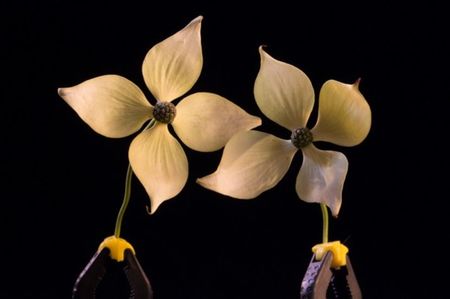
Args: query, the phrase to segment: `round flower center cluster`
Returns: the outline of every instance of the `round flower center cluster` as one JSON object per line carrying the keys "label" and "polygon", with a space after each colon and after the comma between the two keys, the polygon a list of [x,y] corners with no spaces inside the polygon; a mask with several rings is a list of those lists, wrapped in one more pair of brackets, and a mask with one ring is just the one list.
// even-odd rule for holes
{"label": "round flower center cluster", "polygon": [[176,109],[175,105],[170,102],[157,102],[155,106],[154,105],[153,115],[154,119],[162,123],[168,124],[172,123],[176,115]]}
{"label": "round flower center cluster", "polygon": [[306,128],[298,128],[292,131],[291,137],[291,141],[293,145],[300,149],[301,148],[305,147],[310,144],[313,140],[313,136],[309,129],[305,127]]}

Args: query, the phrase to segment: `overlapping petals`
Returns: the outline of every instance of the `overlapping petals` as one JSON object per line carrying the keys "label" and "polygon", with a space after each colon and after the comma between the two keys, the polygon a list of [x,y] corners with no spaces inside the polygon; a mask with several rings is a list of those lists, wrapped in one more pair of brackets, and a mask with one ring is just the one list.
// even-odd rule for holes
{"label": "overlapping petals", "polygon": [[[153,119],[154,125],[137,135],[130,145],[129,158],[132,169],[149,194],[152,204],[150,209],[153,213],[162,202],[177,195],[183,189],[188,177],[188,162],[182,146],[170,133],[167,123],[160,122],[152,116],[156,108],[147,101],[142,91],[131,81],[116,75],[107,75],[88,80],[71,88],[59,88],[58,93],[78,114],[85,122],[97,132],[107,137],[125,137],[139,130],[147,120]],[[181,30],[150,49],[145,58],[142,68],[145,83],[159,103],[170,102],[186,93],[196,82],[201,72],[203,60],[202,55],[200,32],[202,17],[198,17]],[[176,107],[177,113],[173,123],[174,129],[184,143],[193,149],[206,152],[220,149],[237,132],[253,129],[262,122],[259,118],[250,115],[227,99],[212,93],[196,93],[181,100]]]}
{"label": "overlapping petals", "polygon": [[[303,145],[294,146],[291,140],[283,140],[268,134],[256,131],[248,131],[236,135],[226,144],[220,164],[215,172],[205,177],[198,179],[198,183],[207,188],[223,194],[242,199],[253,198],[276,185],[286,173],[299,147],[303,153],[303,162],[297,178],[296,191],[300,198],[308,202],[324,203],[329,206],[334,216],[338,215],[342,201],[342,190],[348,168],[348,162],[345,155],[339,152],[318,150],[309,140]],[[260,47],[261,67],[255,82],[254,93],[257,104],[265,115],[280,125],[292,131],[305,128],[313,106],[314,94],[309,78],[298,68],[273,58]],[[352,146],[362,142],[369,132],[371,121],[370,107],[358,89],[358,82],[352,85],[330,80],[323,85],[319,97],[319,116],[316,124],[312,130],[312,141],[322,140],[346,146]],[[307,135],[300,137],[308,139]]]}
{"label": "overlapping petals", "polygon": [[177,116],[173,123],[175,131],[184,144],[195,150],[205,152],[215,151],[221,149],[232,136],[237,132],[241,130],[245,131],[255,127],[261,124],[260,118],[252,116],[247,113],[242,109],[228,100],[216,94],[203,92],[199,92],[191,95],[185,98],[176,106],[177,110]]}

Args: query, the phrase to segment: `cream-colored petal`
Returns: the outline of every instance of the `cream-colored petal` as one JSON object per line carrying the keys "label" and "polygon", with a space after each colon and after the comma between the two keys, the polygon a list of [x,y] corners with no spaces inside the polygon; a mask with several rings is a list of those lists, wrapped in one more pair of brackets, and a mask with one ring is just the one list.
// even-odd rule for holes
{"label": "cream-colored petal", "polygon": [[305,127],[313,107],[314,103],[314,91],[311,83],[308,77],[299,69],[289,64],[277,60],[273,58],[260,47],[259,49],[261,60],[260,69],[255,82],[254,89],[254,93],[257,105],[266,116],[275,122],[290,130],[298,128]]}
{"label": "cream-colored petal", "polygon": [[283,177],[286,173],[297,150],[290,141],[281,139],[269,134],[257,131],[246,131],[235,134],[226,145],[219,166],[215,172],[196,181],[205,188],[239,199],[249,199],[254,198],[263,192],[275,186]]}
{"label": "cream-colored petal", "polygon": [[145,131],[140,134],[132,141],[129,151],[129,158],[131,166],[135,174],[145,188],[151,200],[151,212],[153,213],[162,202],[175,196],[183,189],[188,177],[188,163],[187,158],[182,147],[179,143],[170,133],[166,124],[157,123],[154,127]]}
{"label": "cream-colored petal", "polygon": [[321,140],[330,142],[344,146],[353,146],[358,144],[364,140],[368,134],[371,126],[371,111],[369,105],[358,89],[359,80],[354,84],[346,84],[333,80],[326,81],[321,89],[319,99],[319,114],[317,122],[312,131],[315,141]]}
{"label": "cream-colored petal", "polygon": [[343,186],[348,168],[348,161],[343,153],[331,151],[323,151],[318,149],[312,144],[302,148],[303,156],[303,162],[299,173],[297,177],[296,186],[296,190],[299,197],[307,202],[325,203],[331,210],[333,215],[337,216],[341,207]]}
{"label": "cream-colored petal", "polygon": [[247,131],[261,124],[261,119],[251,115],[230,101],[216,94],[204,92],[192,94],[180,101],[176,107],[177,111],[173,126],[177,134],[186,145],[195,150],[205,152],[209,152],[217,150],[223,147],[234,134],[240,131]]}
{"label": "cream-colored petal", "polygon": [[200,75],[203,63],[200,32],[202,16],[199,16],[188,24],[187,26],[178,32],[151,48],[145,57],[142,68],[144,79],[146,84],[156,99],[160,101],[171,101],[187,92],[195,83]]}
{"label": "cream-colored petal", "polygon": [[147,100],[142,92],[134,83],[123,77],[115,75],[105,75],[85,81],[78,85],[71,87],[58,89],[58,93],[77,113],[91,128],[100,134],[109,137],[116,138],[128,136],[141,128],[144,122],[152,118],[153,108]]}

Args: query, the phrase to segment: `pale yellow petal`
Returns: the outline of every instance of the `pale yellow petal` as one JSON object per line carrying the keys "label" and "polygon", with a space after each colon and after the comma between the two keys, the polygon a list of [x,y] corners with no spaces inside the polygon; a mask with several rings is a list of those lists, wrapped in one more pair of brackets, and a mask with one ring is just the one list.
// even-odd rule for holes
{"label": "pale yellow petal", "polygon": [[337,216],[341,207],[343,186],[348,168],[348,161],[343,153],[331,151],[323,151],[318,149],[312,144],[303,148],[303,162],[299,173],[297,177],[296,186],[296,190],[299,197],[303,200],[307,202],[323,203],[330,207],[333,215]]}
{"label": "pale yellow petal", "polygon": [[152,114],[153,108],[146,99],[142,91],[132,82],[125,78],[115,75],[105,75],[85,81],[80,84],[73,87],[63,88],[58,88],[58,93],[77,113],[91,128],[100,134],[109,137],[115,138],[128,136],[141,128],[144,122],[152,118]]}
{"label": "pale yellow petal", "polygon": [[151,48],[144,59],[142,69],[145,82],[148,87],[157,100],[162,101],[171,101],[187,92],[194,84],[197,80],[201,72],[203,61],[202,54],[200,30],[202,17],[200,16],[193,20],[183,29]]}
{"label": "pale yellow petal", "polygon": [[129,151],[129,158],[131,166],[135,174],[145,188],[151,200],[151,211],[154,212],[162,202],[175,196],[183,189],[188,177],[188,162],[183,149],[179,143],[170,133],[166,124],[157,124],[152,128],[147,130],[138,135],[131,143]]}
{"label": "pale yellow petal", "polygon": [[235,134],[226,145],[219,166],[215,172],[196,181],[205,188],[239,199],[248,199],[255,198],[263,192],[275,186],[283,177],[286,173],[297,150],[290,141],[281,139],[269,134],[257,131],[246,131]]}
{"label": "pale yellow petal", "polygon": [[346,84],[333,80],[326,81],[321,89],[319,99],[319,114],[317,122],[312,131],[315,141],[321,140],[330,142],[344,146],[353,146],[358,144],[364,140],[368,134],[371,126],[371,111],[368,103],[358,89],[359,81],[354,84]]}
{"label": "pale yellow petal", "polygon": [[311,83],[308,77],[299,69],[289,64],[277,60],[273,58],[260,47],[259,49],[261,60],[260,69],[255,82],[254,89],[254,93],[257,105],[266,116],[275,122],[290,130],[305,127],[314,104],[314,91]]}
{"label": "pale yellow petal", "polygon": [[177,114],[173,123],[173,126],[177,134],[186,145],[195,150],[199,151],[208,152],[217,150],[223,147],[230,138],[236,133],[240,131],[247,131],[261,124],[261,119],[251,115],[230,101],[216,94],[210,93],[202,92],[193,94],[185,98],[176,106]]}

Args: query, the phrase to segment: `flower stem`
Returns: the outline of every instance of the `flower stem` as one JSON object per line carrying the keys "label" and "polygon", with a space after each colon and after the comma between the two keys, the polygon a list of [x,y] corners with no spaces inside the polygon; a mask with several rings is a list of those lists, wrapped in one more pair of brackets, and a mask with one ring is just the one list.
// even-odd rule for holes
{"label": "flower stem", "polygon": [[[123,201],[117,216],[116,221],[115,227],[114,236],[118,238],[120,237],[121,229],[124,215],[127,208],[130,200],[131,188],[131,184],[133,173],[133,171],[130,164],[128,164],[128,165],[125,182],[125,187]],[[155,123],[156,122],[153,118],[143,130],[144,131],[153,127]]]}
{"label": "flower stem", "polygon": [[122,204],[119,211],[116,220],[114,236],[118,238],[120,237],[121,229],[123,218],[124,215],[128,205],[130,199],[131,189],[131,181],[133,173],[130,163],[128,165],[125,183],[125,188],[123,200]]}
{"label": "flower stem", "polygon": [[320,205],[321,207],[323,222],[322,241],[322,243],[327,243],[328,241],[329,222],[328,212],[327,207],[325,204],[321,203]]}

